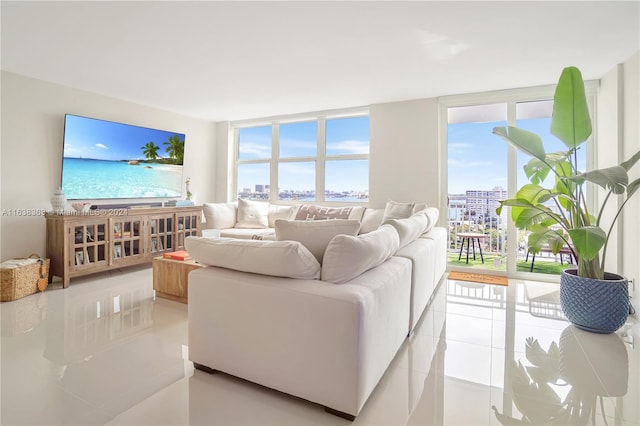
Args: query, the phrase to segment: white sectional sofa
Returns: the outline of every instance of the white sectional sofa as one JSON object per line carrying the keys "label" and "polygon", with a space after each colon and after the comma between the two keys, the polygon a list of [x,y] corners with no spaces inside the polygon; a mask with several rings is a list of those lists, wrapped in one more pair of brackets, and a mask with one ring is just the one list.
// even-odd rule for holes
{"label": "white sectional sofa", "polygon": [[[263,227],[262,239],[247,239],[251,231],[241,234],[245,239],[187,237],[187,249],[196,260],[208,266],[189,273],[189,356],[197,368],[207,371],[218,370],[323,405],[330,412],[351,419],[355,418],[425,309],[445,271],[446,259],[446,229],[434,226],[438,209],[425,210],[394,203],[383,209],[360,208],[342,212],[343,220],[309,221],[294,220],[290,210],[285,218],[273,217],[273,228]],[[224,227],[220,217],[210,216],[221,211],[235,212],[237,221],[243,207],[231,204],[214,206],[205,212],[206,221],[221,231],[248,228]],[[261,223],[265,224],[265,217],[253,217]],[[368,211],[370,223],[363,223]]]}

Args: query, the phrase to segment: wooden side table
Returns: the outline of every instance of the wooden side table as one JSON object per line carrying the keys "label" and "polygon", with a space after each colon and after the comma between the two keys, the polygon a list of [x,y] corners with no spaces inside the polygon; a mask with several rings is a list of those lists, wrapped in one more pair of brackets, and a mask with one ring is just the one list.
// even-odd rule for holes
{"label": "wooden side table", "polygon": [[169,259],[161,257],[157,257],[153,259],[153,287],[158,297],[160,297],[184,303],[188,303],[188,273],[193,270],[204,266],[197,263],[193,260],[183,261]]}
{"label": "wooden side table", "polygon": [[473,252],[473,258],[475,261],[476,257],[475,244],[477,243],[483,265],[484,261],[480,241],[485,239],[486,235],[478,233],[459,233],[458,237],[462,238],[462,242],[459,255],[459,261],[462,255],[465,241],[465,239],[467,243],[466,258],[467,265],[469,261],[469,244],[471,244]]}

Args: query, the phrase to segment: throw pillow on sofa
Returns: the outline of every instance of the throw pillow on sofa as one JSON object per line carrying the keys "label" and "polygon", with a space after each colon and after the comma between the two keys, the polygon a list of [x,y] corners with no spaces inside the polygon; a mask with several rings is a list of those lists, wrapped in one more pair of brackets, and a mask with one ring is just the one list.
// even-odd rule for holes
{"label": "throw pillow on sofa", "polygon": [[294,219],[298,210],[299,206],[275,205],[269,205],[268,216],[268,225],[271,229],[275,227],[275,221],[279,219],[288,220]]}
{"label": "throw pillow on sofa", "polygon": [[369,233],[356,236],[340,235],[335,236],[328,245],[324,255],[321,271],[321,280],[337,284],[342,284],[381,264],[396,253],[399,247],[399,237],[397,231],[390,225],[383,225],[377,230]]}
{"label": "throw pillow on sofa", "polygon": [[302,220],[311,221],[337,219],[344,219],[361,220],[366,207],[360,206],[330,207],[326,207],[318,205],[301,205],[298,210],[295,216],[295,220],[304,221]]}
{"label": "throw pillow on sofa", "polygon": [[188,237],[185,241],[187,250],[196,261],[202,264],[258,274],[299,279],[318,279],[320,275],[320,265],[317,260],[301,243],[294,241],[278,241],[222,238],[212,239],[201,237]]}
{"label": "throw pillow on sofa", "polygon": [[294,221],[280,220],[275,220],[275,228],[276,240],[281,241],[288,240],[297,241],[303,244],[316,258],[322,264],[325,249],[333,237],[340,234],[352,235],[357,235],[361,223],[357,220],[348,220],[336,219],[334,220],[308,221],[292,220]]}
{"label": "throw pillow on sofa", "polygon": [[423,233],[428,233],[437,223],[439,216],[439,209],[434,207],[427,207],[413,214],[423,214],[427,217],[428,223]]}
{"label": "throw pillow on sofa", "polygon": [[362,217],[360,233],[361,234],[369,233],[378,229],[382,223],[382,221],[384,214],[384,209],[380,208],[381,209],[366,208]]}
{"label": "throw pillow on sofa", "polygon": [[397,219],[408,218],[414,213],[414,209],[415,203],[401,203],[393,201],[388,201],[386,204],[383,216],[383,223],[390,219]]}
{"label": "throw pillow on sofa", "polygon": [[425,213],[419,212],[412,215],[411,217],[403,219],[389,219],[384,223],[393,226],[398,233],[399,237],[399,249],[418,239],[425,231],[430,223]]}
{"label": "throw pillow on sofa", "polygon": [[234,203],[205,203],[203,206],[203,214],[205,218],[205,225],[207,229],[222,229],[233,228],[236,223],[236,219],[237,205]]}
{"label": "throw pillow on sofa", "polygon": [[236,228],[268,228],[268,221],[269,203],[260,201],[254,201],[239,199],[238,201],[237,222],[235,225]]}

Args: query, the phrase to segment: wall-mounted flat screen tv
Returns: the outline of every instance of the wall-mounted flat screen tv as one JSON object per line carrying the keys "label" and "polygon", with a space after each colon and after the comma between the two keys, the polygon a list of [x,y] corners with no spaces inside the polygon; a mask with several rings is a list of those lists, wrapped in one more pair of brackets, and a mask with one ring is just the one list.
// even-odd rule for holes
{"label": "wall-mounted flat screen tv", "polygon": [[68,114],[65,114],[62,174],[61,186],[68,199],[91,200],[155,198],[173,198],[180,197],[182,193],[183,162],[185,138],[184,134]]}

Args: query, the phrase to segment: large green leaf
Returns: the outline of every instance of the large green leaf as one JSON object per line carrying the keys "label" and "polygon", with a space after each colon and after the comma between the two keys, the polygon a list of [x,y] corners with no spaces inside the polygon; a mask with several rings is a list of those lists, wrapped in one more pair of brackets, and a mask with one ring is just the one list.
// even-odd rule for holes
{"label": "large green leaf", "polygon": [[579,257],[585,260],[590,260],[596,257],[606,242],[606,233],[599,226],[587,226],[578,228],[570,229],[569,232],[572,242]]}
{"label": "large green leaf", "polygon": [[518,191],[515,195],[514,198],[528,201],[533,204],[539,203],[543,203],[549,200],[552,196],[551,191],[540,186],[535,184],[524,184]]}
{"label": "large green leaf", "polygon": [[628,184],[627,189],[627,198],[631,197],[639,188],[640,190],[640,178],[637,179]]}
{"label": "large green leaf", "polygon": [[637,153],[633,155],[630,159],[620,164],[627,172],[640,160],[640,151],[637,152]]}
{"label": "large green leaf", "polygon": [[550,171],[550,167],[537,158],[531,158],[529,162],[522,167],[528,179],[534,184],[540,184],[545,180],[548,175]]}
{"label": "large green leaf", "polygon": [[[571,195],[575,189],[576,183],[569,181],[568,178],[571,177],[573,178],[572,166],[571,162],[566,161],[556,163],[555,168],[556,177],[554,190],[558,193],[562,194]],[[583,182],[578,182],[579,185]],[[584,181],[584,178],[581,179]]]}
{"label": "large green leaf", "polygon": [[575,148],[588,139],[592,132],[592,128],[588,108],[582,76],[580,70],[575,67],[568,67],[563,70],[554,94],[554,104],[551,125],[551,133],[560,139],[568,148]]}
{"label": "large green leaf", "polygon": [[495,127],[492,133],[501,137],[521,151],[542,161],[545,161],[546,155],[543,144],[542,139],[536,134],[526,130],[511,126]]}
{"label": "large green leaf", "polygon": [[615,166],[607,168],[590,171],[567,179],[581,183],[580,180],[586,180],[596,184],[606,189],[611,191],[615,194],[623,194],[628,184],[628,176],[623,166]]}
{"label": "large green leaf", "polygon": [[541,224],[549,226],[558,222],[552,211],[548,207],[539,205],[535,208],[521,208],[517,215],[512,215],[512,218],[517,229],[530,229],[534,225]]}
{"label": "large green leaf", "polygon": [[546,226],[540,225],[533,225],[529,228],[531,233],[528,237],[527,244],[529,251],[537,253],[545,246],[549,246],[550,250],[555,254],[559,253],[561,248],[564,247],[565,243],[564,233],[560,230],[551,229]]}

